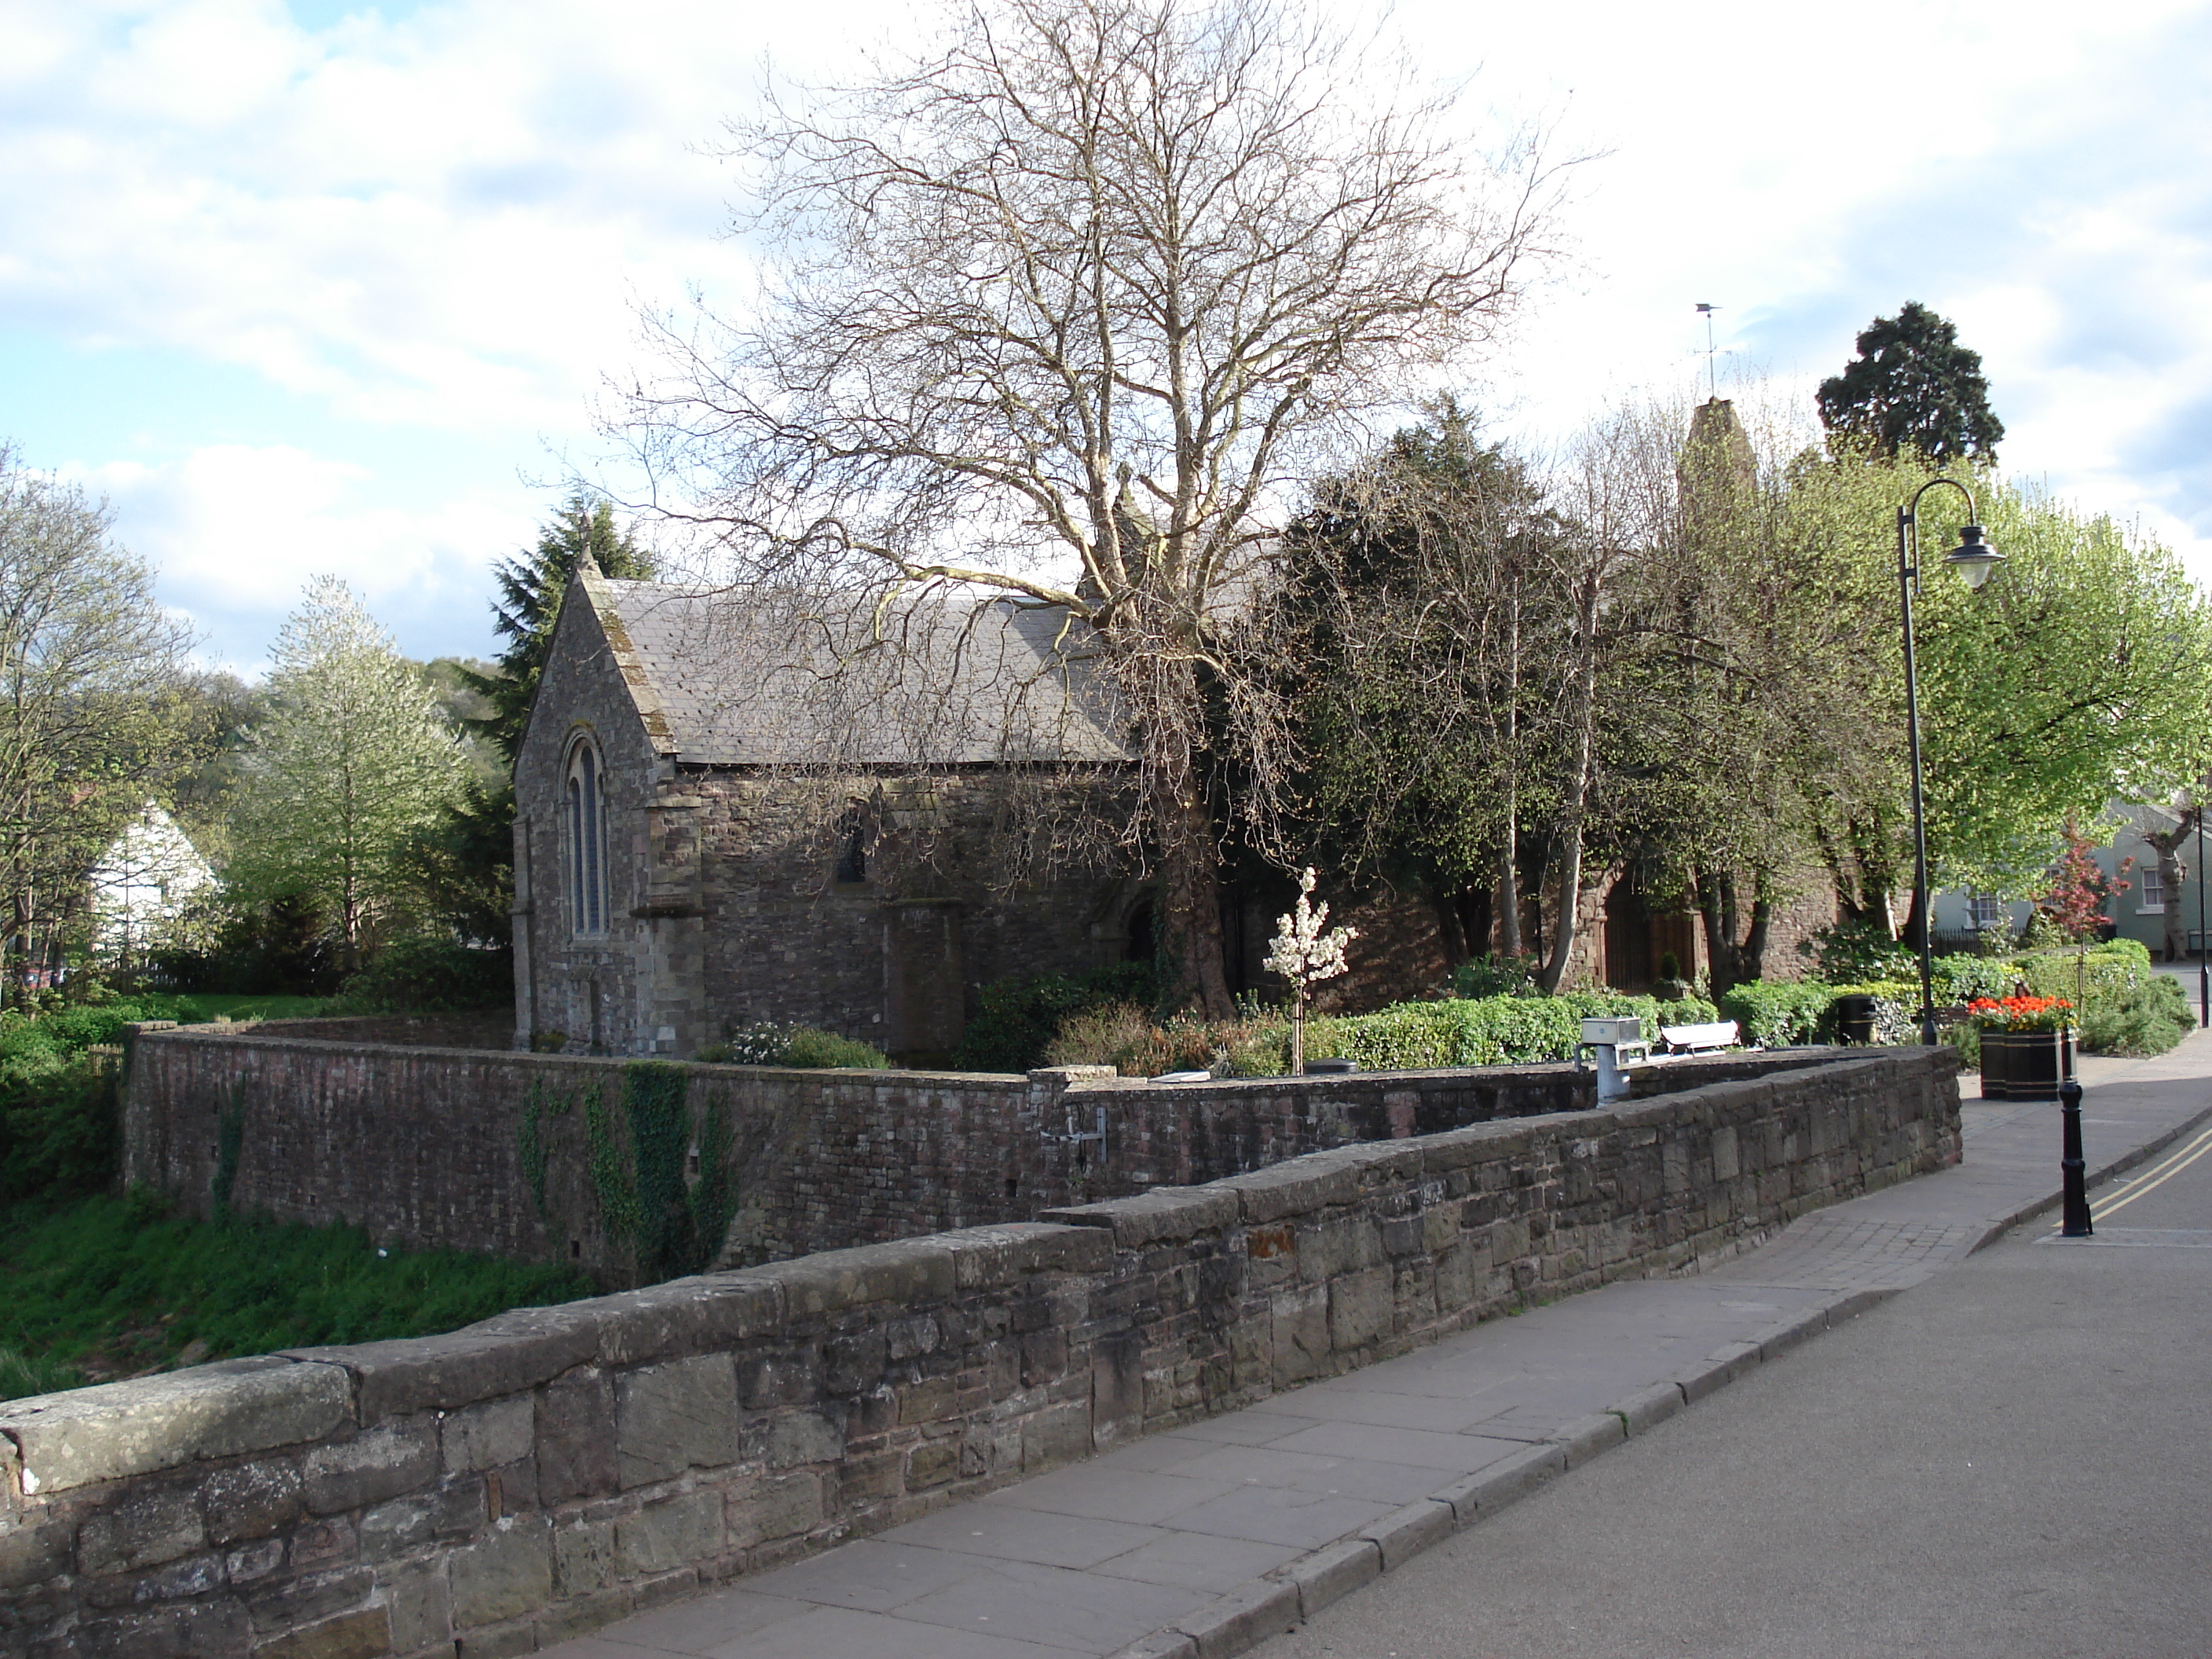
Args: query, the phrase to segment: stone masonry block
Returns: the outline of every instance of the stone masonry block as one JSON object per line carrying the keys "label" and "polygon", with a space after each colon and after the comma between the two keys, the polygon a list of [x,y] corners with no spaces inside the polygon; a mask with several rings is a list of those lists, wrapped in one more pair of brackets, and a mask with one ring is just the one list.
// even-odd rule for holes
{"label": "stone masonry block", "polygon": [[304,1511],[302,1485],[299,1468],[288,1462],[257,1462],[218,1468],[200,1483],[198,1490],[210,1543],[221,1546],[266,1536],[294,1522]]}
{"label": "stone masonry block", "polygon": [[571,1304],[565,1310],[591,1322],[599,1364],[608,1367],[638,1365],[667,1358],[726,1351],[751,1339],[780,1332],[786,1323],[782,1286],[773,1279],[745,1273],[703,1275],[674,1280],[645,1289]]}
{"label": "stone masonry block", "polygon": [[379,1607],[354,1611],[283,1635],[255,1648],[253,1659],[380,1659],[393,1651],[392,1621],[388,1608]]}
{"label": "stone masonry block", "polygon": [[1340,1354],[1367,1346],[1392,1334],[1394,1308],[1394,1273],[1388,1267],[1377,1267],[1345,1275],[1328,1285],[1328,1335],[1333,1350]]}
{"label": "stone masonry block", "polygon": [[1098,1273],[1110,1268],[1115,1244],[1103,1229],[1090,1226],[1072,1226],[1039,1221],[995,1227],[968,1229],[936,1235],[938,1241],[953,1252],[956,1288],[963,1291],[1011,1283],[1030,1274],[1044,1272]]}
{"label": "stone masonry block", "polygon": [[726,1524],[731,1546],[740,1548],[804,1534],[822,1524],[825,1518],[821,1478],[811,1473],[800,1473],[748,1482],[729,1491],[726,1499]]}
{"label": "stone masonry block", "polygon": [[536,1450],[540,1502],[550,1506],[575,1498],[616,1491],[618,1475],[615,1449],[614,1389],[611,1377],[592,1369],[559,1378],[538,1393],[536,1403]]}
{"label": "stone masonry block", "polygon": [[1218,1182],[1206,1186],[1155,1189],[1129,1198],[1041,1212],[1040,1219],[1108,1230],[1116,1249],[1133,1249],[1217,1234],[1238,1224],[1241,1202],[1226,1182]]}
{"label": "stone masonry block", "polygon": [[304,1493],[308,1509],[318,1515],[358,1509],[422,1487],[435,1479],[439,1460],[434,1425],[427,1420],[380,1426],[343,1443],[316,1449],[307,1455],[302,1465]]}
{"label": "stone masonry block", "polygon": [[555,1525],[552,1534],[554,1594],[562,1600],[598,1592],[617,1581],[616,1522],[611,1519]]}
{"label": "stone masonry block", "polygon": [[718,1553],[723,1547],[723,1498],[718,1491],[702,1490],[646,1506],[635,1515],[616,1521],[617,1563],[623,1577],[653,1575],[699,1564]]}
{"label": "stone masonry block", "polygon": [[828,1413],[799,1411],[777,1413],[763,1425],[749,1427],[743,1440],[746,1457],[758,1460],[773,1470],[807,1464],[835,1462],[845,1455],[846,1437],[840,1422]]}
{"label": "stone masonry block", "polygon": [[1352,1203],[1359,1196],[1358,1166],[1345,1163],[1331,1152],[1291,1160],[1215,1183],[1216,1188],[1233,1193],[1240,1205],[1243,1224],[1252,1225],[1316,1213],[1330,1206]]}
{"label": "stone masonry block", "polygon": [[0,1532],[0,1591],[21,1590],[33,1588],[68,1571],[75,1543],[75,1528],[59,1516],[35,1522],[26,1522]]}
{"label": "stone masonry block", "polygon": [[1047,1406],[1022,1421],[1021,1460],[1024,1471],[1086,1456],[1091,1449],[1088,1402]]}
{"label": "stone masonry block", "polygon": [[1326,1373],[1329,1370],[1330,1339],[1328,1286],[1316,1285],[1279,1292],[1270,1302],[1272,1381],[1275,1387],[1287,1387]]}
{"label": "stone masonry block", "polygon": [[257,1631],[271,1634],[292,1631],[359,1607],[368,1601],[374,1589],[374,1575],[367,1568],[343,1567],[332,1571],[287,1578],[249,1597],[249,1612]]}
{"label": "stone masonry block", "polygon": [[530,1456],[535,1443],[535,1403],[532,1395],[523,1395],[474,1407],[447,1415],[440,1427],[444,1468],[447,1474],[477,1472],[501,1468]]}
{"label": "stone masonry block", "polygon": [[449,1567],[454,1624],[460,1631],[514,1619],[535,1611],[550,1599],[552,1584],[552,1554],[550,1527],[542,1516],[502,1517],[477,1542],[453,1553]]}
{"label": "stone masonry block", "polygon": [[204,1548],[206,1540],[200,1510],[187,1491],[158,1487],[129,1493],[112,1507],[87,1516],[78,1532],[78,1571],[93,1577],[137,1570],[171,1561]]}
{"label": "stone masonry block", "polygon": [[292,1357],[343,1367],[354,1378],[361,1420],[366,1424],[422,1411],[456,1411],[484,1401],[525,1392],[594,1357],[594,1334],[588,1329],[548,1319],[510,1315],[449,1335],[391,1340],[343,1346],[290,1351]]}
{"label": "stone masonry block", "polygon": [[451,1640],[453,1629],[450,1594],[441,1563],[423,1562],[404,1565],[380,1576],[380,1587],[390,1614],[392,1650],[410,1656]]}
{"label": "stone masonry block", "polygon": [[233,1456],[319,1441],[350,1425],[354,1401],[345,1373],[332,1365],[296,1364],[270,1357],[229,1362],[0,1405],[0,1431],[19,1449],[24,1493],[33,1496],[174,1468],[202,1460]]}
{"label": "stone masonry block", "polygon": [[616,1444],[619,1484],[626,1488],[672,1477],[693,1467],[717,1467],[738,1461],[739,1444],[736,1382],[732,1364],[726,1356],[702,1356],[644,1367],[616,1378]]}
{"label": "stone masonry block", "polygon": [[748,1270],[744,1279],[773,1282],[781,1286],[788,1316],[794,1320],[819,1317],[881,1302],[911,1309],[948,1299],[954,1291],[953,1252],[927,1238],[817,1253]]}

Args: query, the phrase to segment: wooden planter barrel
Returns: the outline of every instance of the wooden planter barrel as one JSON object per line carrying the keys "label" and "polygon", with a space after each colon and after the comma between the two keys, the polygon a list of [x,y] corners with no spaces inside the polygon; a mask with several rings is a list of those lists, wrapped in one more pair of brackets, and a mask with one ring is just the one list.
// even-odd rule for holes
{"label": "wooden planter barrel", "polygon": [[2070,1029],[2057,1031],[1984,1032],[1980,1034],[1982,1098],[2003,1100],[2057,1100],[2061,1084],[2075,1074],[2075,1035]]}

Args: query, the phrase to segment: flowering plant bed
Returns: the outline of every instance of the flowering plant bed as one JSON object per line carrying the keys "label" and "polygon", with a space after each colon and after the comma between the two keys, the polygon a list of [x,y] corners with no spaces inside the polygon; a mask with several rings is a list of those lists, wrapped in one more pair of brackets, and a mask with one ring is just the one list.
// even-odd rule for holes
{"label": "flowering plant bed", "polygon": [[2074,1005],[2066,999],[2015,994],[2000,999],[1978,998],[1968,1005],[1967,1012],[1983,1033],[2052,1033],[2069,1028],[2073,1020]]}

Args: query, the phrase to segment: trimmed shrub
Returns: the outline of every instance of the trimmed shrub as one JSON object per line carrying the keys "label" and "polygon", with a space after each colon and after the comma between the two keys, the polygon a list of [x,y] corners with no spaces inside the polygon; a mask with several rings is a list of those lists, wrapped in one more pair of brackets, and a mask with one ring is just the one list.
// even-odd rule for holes
{"label": "trimmed shrub", "polygon": [[344,983],[343,999],[348,1007],[366,1013],[466,1012],[511,1005],[515,994],[511,951],[474,949],[446,937],[419,935],[394,940]]}
{"label": "trimmed shrub", "polygon": [[1001,978],[981,989],[978,1015],[966,1025],[952,1060],[959,1070],[1020,1073],[1046,1064],[1109,1063],[1103,1060],[1047,1060],[1047,1053],[1064,1024],[1077,1015],[1121,1004],[1149,1010],[1158,1002],[1157,975],[1152,964],[1134,962],[1075,973]]}
{"label": "trimmed shrub", "polygon": [[801,1068],[841,1068],[886,1069],[890,1063],[881,1051],[862,1042],[814,1028],[763,1022],[736,1030],[726,1042],[699,1048],[692,1057],[701,1062]]}
{"label": "trimmed shrub", "polygon": [[788,1067],[885,1069],[890,1063],[881,1051],[865,1042],[811,1028],[799,1027],[791,1030],[775,1064]]}
{"label": "trimmed shrub", "polygon": [[1741,982],[1718,999],[1721,1017],[1735,1020],[1746,1042],[1765,1048],[1813,1042],[1836,994],[1834,987],[1818,981],[1751,981]]}
{"label": "trimmed shrub", "polygon": [[2167,1052],[2196,1027],[2196,1015],[2182,987],[2170,976],[2149,973],[2143,981],[2124,990],[2102,992],[2094,996],[2081,1015],[2079,1029],[2082,1048],[2092,1053],[2132,1056],[2150,1056]]}

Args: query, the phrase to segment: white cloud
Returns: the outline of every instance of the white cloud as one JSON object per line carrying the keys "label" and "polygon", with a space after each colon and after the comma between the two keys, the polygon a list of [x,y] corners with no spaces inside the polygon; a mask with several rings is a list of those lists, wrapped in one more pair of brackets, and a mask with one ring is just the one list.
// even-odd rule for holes
{"label": "white cloud", "polygon": [[412,654],[483,653],[490,646],[484,572],[493,559],[532,542],[543,501],[521,489],[472,493],[416,511],[376,504],[374,475],[361,466],[290,448],[216,445],[161,467],[125,463],[70,470],[88,489],[105,495],[115,510],[118,538],[157,566],[166,599],[209,635],[204,655],[243,671],[258,672],[278,620],[297,605],[308,577],[327,572],[345,580]]}

